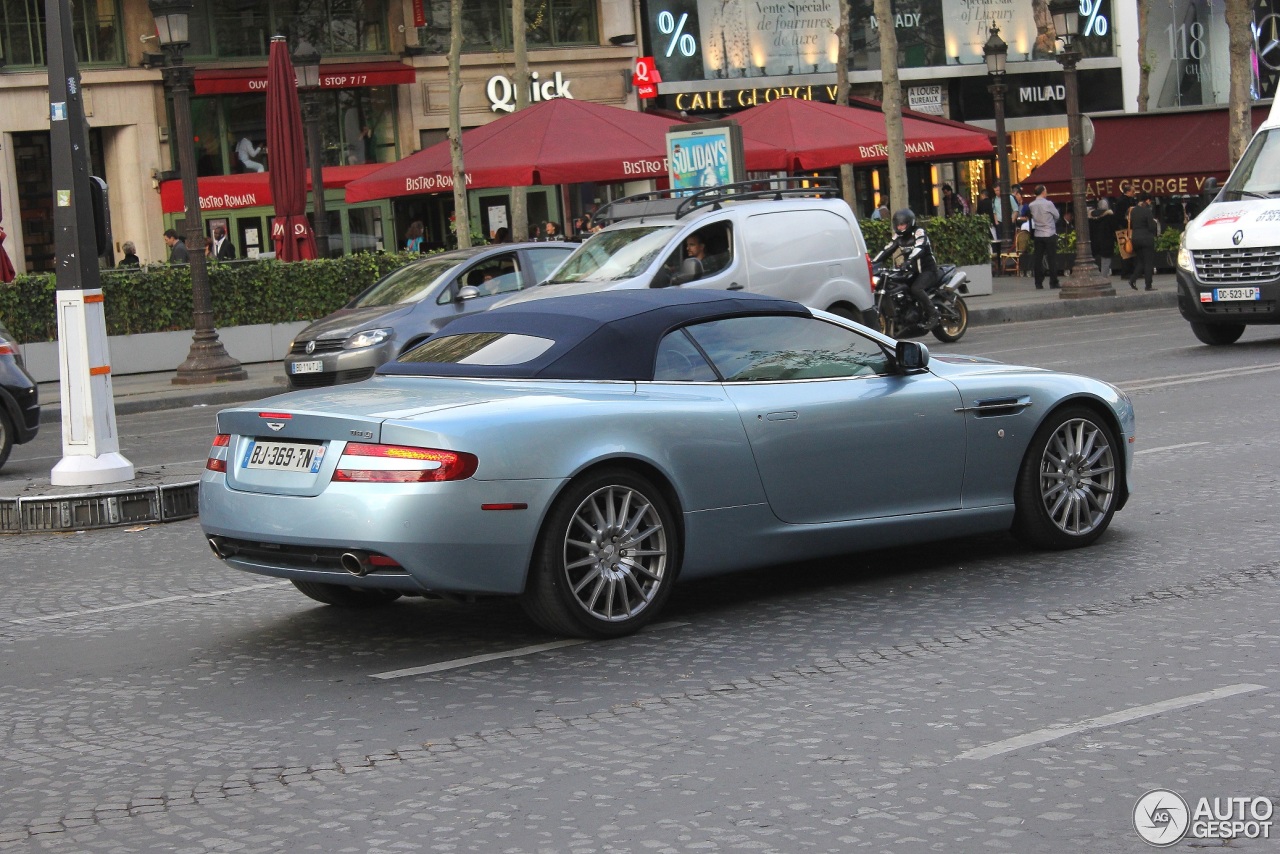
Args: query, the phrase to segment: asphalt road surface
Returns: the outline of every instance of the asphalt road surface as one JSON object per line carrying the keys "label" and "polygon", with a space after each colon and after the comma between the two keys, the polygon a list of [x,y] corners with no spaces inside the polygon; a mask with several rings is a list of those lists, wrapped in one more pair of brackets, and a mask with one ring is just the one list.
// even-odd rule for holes
{"label": "asphalt road surface", "polygon": [[[960,345],[930,347],[1091,374],[1125,387],[1138,407],[1137,493],[1096,547],[1067,553],[1032,552],[1001,535],[751,572],[679,587],[661,623],[635,637],[604,643],[561,642],[535,631],[514,603],[404,600],[377,612],[349,613],[312,603],[286,583],[227,570],[211,556],[195,520],[146,528],[0,538],[0,850],[100,852],[472,852],[896,851],[1133,852],[1150,850],[1134,826],[1134,806],[1148,790],[1172,789],[1195,811],[1199,798],[1237,798],[1256,815],[1280,798],[1280,568],[1276,461],[1280,454],[1280,331],[1254,330],[1228,349],[1200,346],[1174,311],[974,328]],[[139,466],[203,459],[212,427],[209,409],[120,417],[123,452]],[[54,425],[35,443],[17,448],[7,473],[52,466],[61,454]],[[1235,839],[1230,850],[1276,851],[1274,839]],[[1148,832],[1159,834],[1166,812],[1144,811]],[[1174,851],[1222,845],[1221,841],[1185,839]]]}

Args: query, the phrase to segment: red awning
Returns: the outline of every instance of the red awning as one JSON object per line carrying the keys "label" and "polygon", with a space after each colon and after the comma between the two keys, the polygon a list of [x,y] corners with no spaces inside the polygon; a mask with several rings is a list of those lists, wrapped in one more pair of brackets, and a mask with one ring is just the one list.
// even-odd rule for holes
{"label": "red awning", "polygon": [[[872,108],[858,104],[846,106],[793,98],[784,98],[750,108],[733,116],[742,127],[744,139],[787,151],[794,157],[794,169],[805,170],[831,168],[846,163],[857,165],[886,162],[888,158],[884,117],[877,104]],[[906,159],[910,161],[940,161],[991,157],[994,150],[989,133],[983,129],[957,123],[904,114],[903,119]],[[747,168],[754,171],[766,168],[755,164],[748,150]]]}
{"label": "red awning", "polygon": [[[203,177],[198,179],[201,211],[221,210],[274,205],[268,172]],[[386,164],[360,164],[356,165],[323,168],[323,177],[325,189],[342,189],[351,181],[381,169]],[[178,180],[163,181],[160,188],[162,208],[165,213],[180,213],[184,211],[182,182]],[[308,170],[307,186],[310,191],[310,174]]]}
{"label": "red awning", "polygon": [[[559,97],[538,103],[466,132],[462,135],[467,186],[473,188],[635,180],[666,176],[665,135],[673,120],[617,107]],[[448,139],[409,156],[347,187],[347,202],[452,190],[452,166]]]}
{"label": "red awning", "polygon": [[[1095,140],[1091,152],[1083,158],[1087,194],[1114,197],[1125,191],[1150,193],[1157,196],[1198,194],[1209,177],[1224,181],[1230,170],[1228,150],[1228,111],[1224,109],[1183,109],[1176,112],[1156,112],[1094,117]],[[1022,180],[1023,186],[1044,184],[1052,196],[1069,197],[1071,192],[1070,157],[1069,148],[1065,145]],[[1266,117],[1269,107],[1253,107],[1252,124],[1255,130]]]}
{"label": "red awning", "polygon": [[[326,64],[321,66],[320,87],[327,89],[339,89],[414,83],[416,76],[415,68],[396,62],[380,61],[376,62],[338,64]],[[197,69],[195,75],[195,95],[201,95],[265,92],[267,87],[267,66],[246,68],[224,69]]]}

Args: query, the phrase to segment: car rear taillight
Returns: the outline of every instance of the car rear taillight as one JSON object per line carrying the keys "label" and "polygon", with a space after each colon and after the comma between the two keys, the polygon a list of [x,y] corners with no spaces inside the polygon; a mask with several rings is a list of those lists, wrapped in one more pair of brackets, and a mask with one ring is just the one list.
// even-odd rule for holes
{"label": "car rear taillight", "polygon": [[869,251],[863,255],[866,262],[869,280],[871,284],[871,289],[874,294],[877,284]]}
{"label": "car rear taillight", "polygon": [[0,356],[7,355],[16,355],[17,351],[15,347],[7,342],[0,340]]}
{"label": "car rear taillight", "polygon": [[[206,463],[206,469],[217,472],[225,473],[227,470],[226,460],[222,459],[214,458],[212,449]],[[212,444],[212,448],[223,447],[228,447],[230,443],[230,438],[229,434],[217,434],[214,438]]]}
{"label": "car rear taillight", "polygon": [[350,443],[345,448],[332,478],[336,482],[405,483],[454,481],[469,478],[477,470],[478,460],[473,454],[445,450],[393,445]]}

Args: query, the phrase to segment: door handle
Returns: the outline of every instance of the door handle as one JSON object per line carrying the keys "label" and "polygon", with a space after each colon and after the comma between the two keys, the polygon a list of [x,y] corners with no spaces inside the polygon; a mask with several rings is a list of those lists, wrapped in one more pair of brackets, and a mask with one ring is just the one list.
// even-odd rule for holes
{"label": "door handle", "polygon": [[774,412],[770,412],[765,415],[765,419],[770,421],[793,420],[798,418],[798,411],[776,411]]}
{"label": "door handle", "polygon": [[743,286],[736,282],[732,282],[727,286],[727,290],[742,290]]}

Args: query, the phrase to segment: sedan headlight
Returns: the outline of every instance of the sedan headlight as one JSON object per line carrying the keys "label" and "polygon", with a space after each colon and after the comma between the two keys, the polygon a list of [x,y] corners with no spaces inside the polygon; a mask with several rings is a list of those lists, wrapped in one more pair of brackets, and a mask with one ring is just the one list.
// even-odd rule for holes
{"label": "sedan headlight", "polygon": [[391,337],[393,330],[389,328],[379,328],[358,332],[349,337],[343,344],[343,349],[356,349],[375,346]]}
{"label": "sedan headlight", "polygon": [[1186,247],[1186,235],[1185,231],[1180,239],[1176,260],[1178,267],[1193,274],[1196,272],[1194,262],[1191,251]]}

